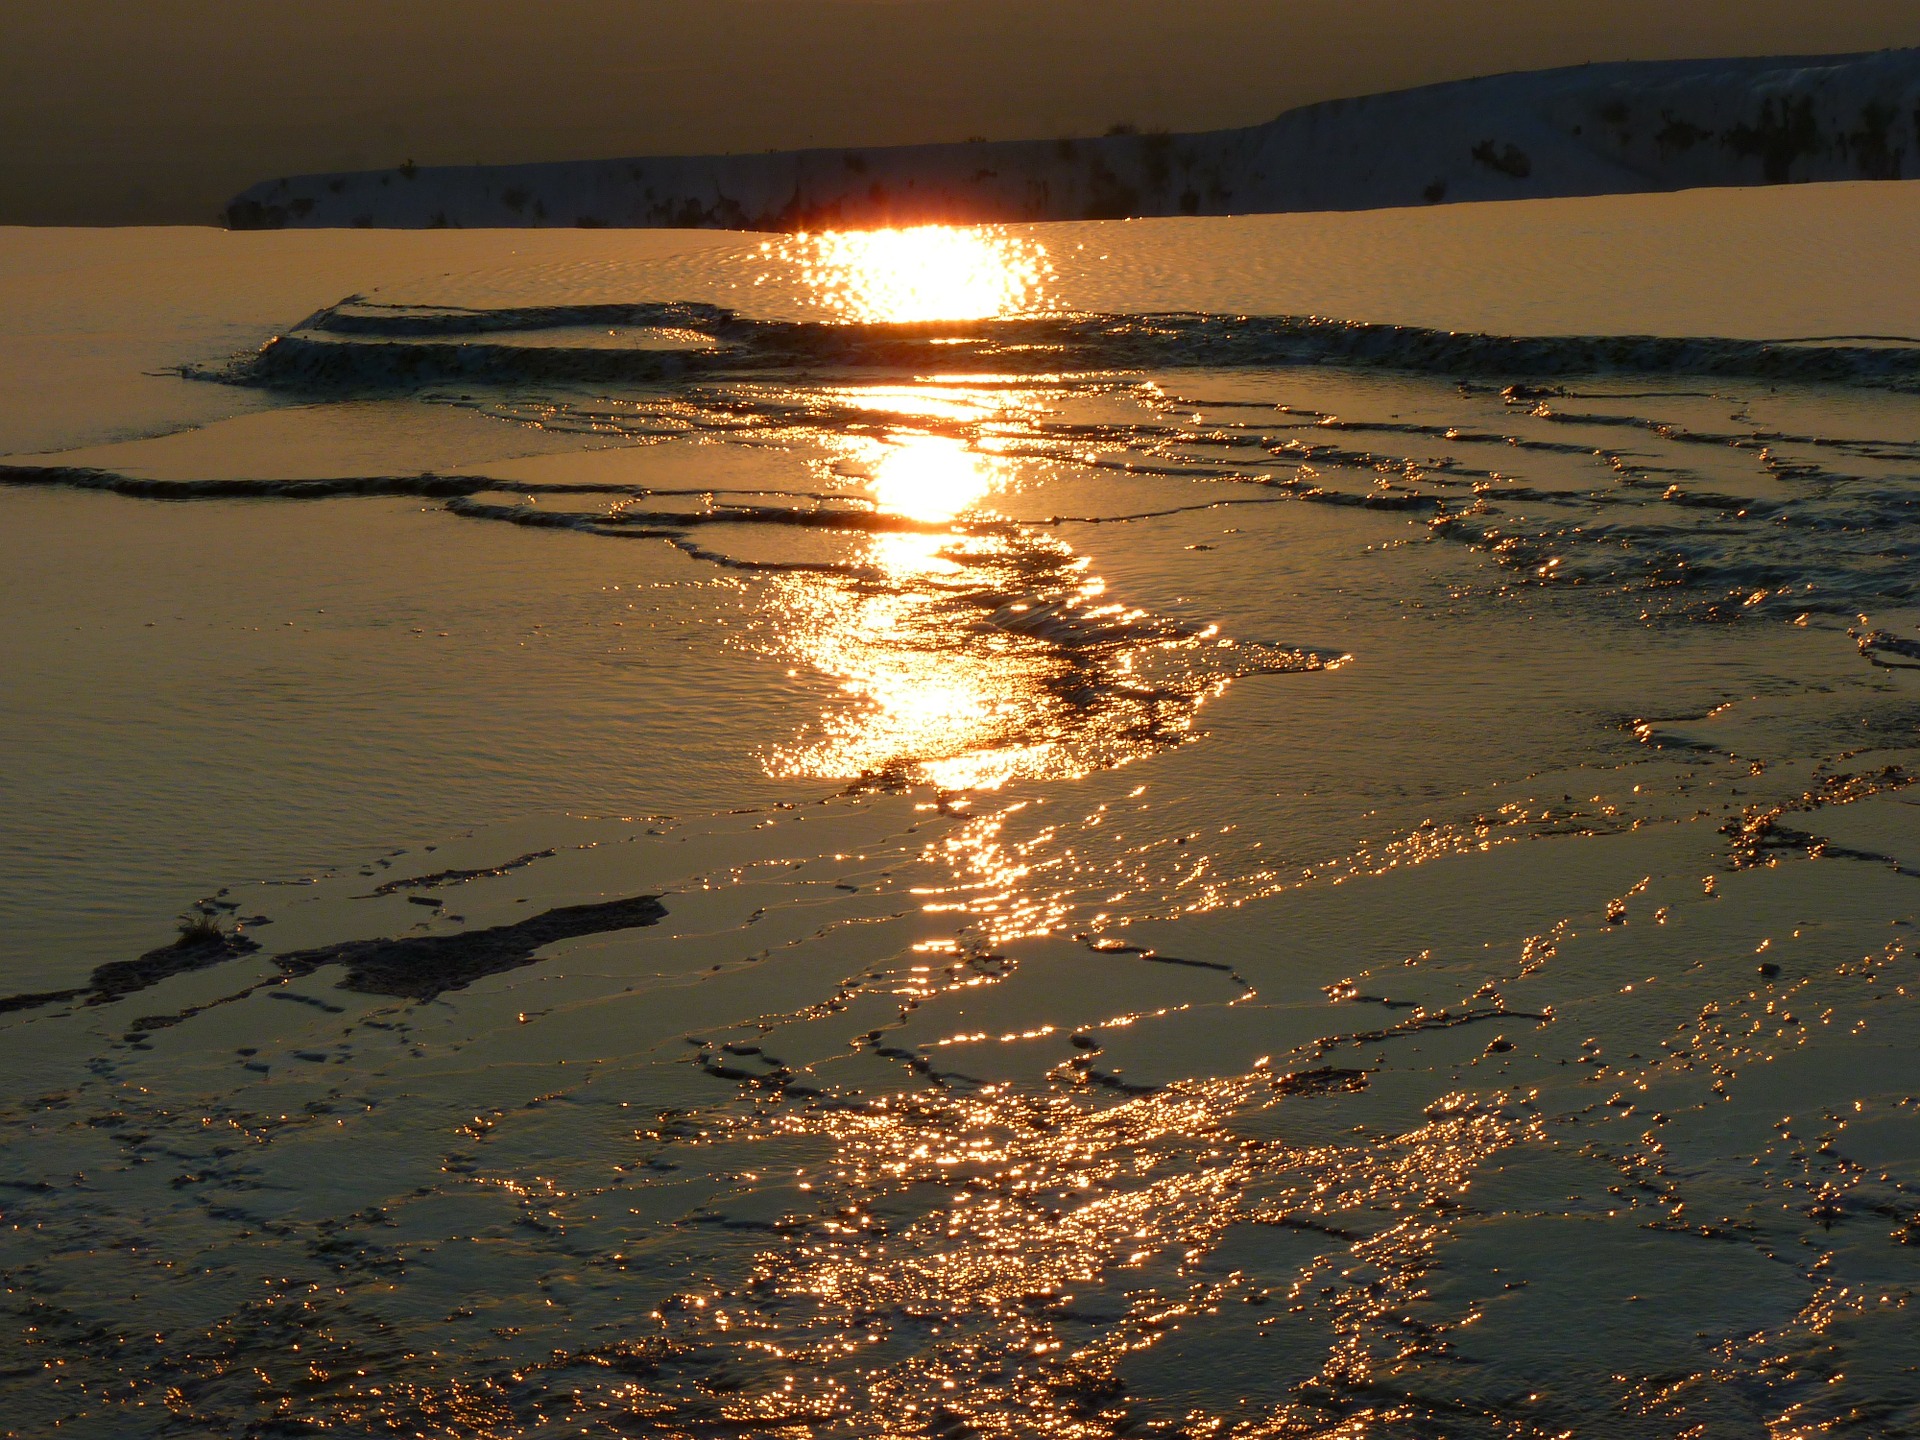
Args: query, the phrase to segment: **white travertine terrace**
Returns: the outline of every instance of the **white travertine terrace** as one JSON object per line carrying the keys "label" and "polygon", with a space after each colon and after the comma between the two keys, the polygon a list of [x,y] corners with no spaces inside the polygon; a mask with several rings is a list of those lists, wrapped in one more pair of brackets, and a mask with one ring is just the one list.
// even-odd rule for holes
{"label": "white travertine terrace", "polygon": [[1847,56],[1618,63],[1496,76],[1304,107],[1260,126],[1193,134],[1121,133],[1095,138],[573,161],[523,165],[392,169],[275,179],[249,188],[228,207],[232,228],[597,226],[809,230],[931,223],[1041,221],[1387,208],[1447,202],[1560,197],[1831,180],[1892,179],[1920,173],[1920,48]]}

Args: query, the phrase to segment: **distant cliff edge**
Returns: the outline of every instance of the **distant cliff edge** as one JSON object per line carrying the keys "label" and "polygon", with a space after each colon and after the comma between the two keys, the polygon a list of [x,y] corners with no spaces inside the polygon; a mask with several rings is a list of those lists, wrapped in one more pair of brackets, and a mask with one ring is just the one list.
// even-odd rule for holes
{"label": "distant cliff edge", "polygon": [[1920,48],[1848,56],[1619,63],[1504,75],[1303,107],[1260,126],[1202,133],[1116,133],[1094,138],[459,167],[415,167],[294,177],[258,183],[229,204],[229,227],[666,227],[790,231],[933,223],[1008,222],[1356,209],[1833,180],[1920,178]]}

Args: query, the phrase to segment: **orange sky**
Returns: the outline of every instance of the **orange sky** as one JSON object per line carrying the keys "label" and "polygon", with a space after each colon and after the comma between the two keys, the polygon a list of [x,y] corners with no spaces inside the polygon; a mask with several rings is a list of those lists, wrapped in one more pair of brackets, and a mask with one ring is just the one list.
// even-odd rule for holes
{"label": "orange sky", "polygon": [[419,163],[459,163],[1092,133],[1120,120],[1186,130],[1258,122],[1296,104],[1441,79],[1588,60],[1851,50],[1920,43],[1920,0],[296,0],[0,0],[0,222],[209,221],[227,197],[251,181],[288,172]]}

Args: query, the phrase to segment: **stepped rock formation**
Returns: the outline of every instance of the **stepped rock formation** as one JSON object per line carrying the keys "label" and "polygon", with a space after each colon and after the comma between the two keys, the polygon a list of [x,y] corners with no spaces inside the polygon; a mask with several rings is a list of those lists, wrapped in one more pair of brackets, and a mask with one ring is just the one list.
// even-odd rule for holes
{"label": "stepped rock formation", "polygon": [[934,223],[1009,222],[1354,209],[1815,181],[1920,177],[1920,48],[1849,56],[1620,63],[1496,76],[1304,107],[1257,127],[1190,134],[1122,133],[1096,138],[437,168],[415,167],[280,179],[253,186],[228,206],[230,227],[669,227],[791,231]]}

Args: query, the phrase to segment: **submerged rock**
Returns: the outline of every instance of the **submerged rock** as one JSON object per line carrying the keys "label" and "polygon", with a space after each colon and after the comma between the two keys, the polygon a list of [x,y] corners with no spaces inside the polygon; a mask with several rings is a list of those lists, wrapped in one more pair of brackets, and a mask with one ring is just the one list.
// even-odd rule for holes
{"label": "submerged rock", "polygon": [[668,913],[657,895],[645,895],[626,899],[556,908],[512,924],[454,934],[354,941],[278,956],[275,961],[287,974],[299,976],[336,963],[346,969],[339,988],[366,993],[429,1001],[445,991],[462,988],[477,980],[530,964],[539,948],[561,941],[655,924]]}
{"label": "submerged rock", "polygon": [[[556,942],[657,924],[668,912],[657,895],[555,908],[514,923],[452,934],[357,940],[272,957],[272,963],[290,977],[302,977],[334,964],[345,968],[340,989],[414,1000],[429,1000],[483,978],[531,964],[538,950]],[[111,962],[94,969],[86,986],[0,997],[0,1014],[63,1003],[107,1004],[127,998],[176,977],[259,951],[259,943],[235,931],[192,937],[152,950],[133,960]],[[161,1028],[172,1017],[150,1017],[144,1028]]]}

